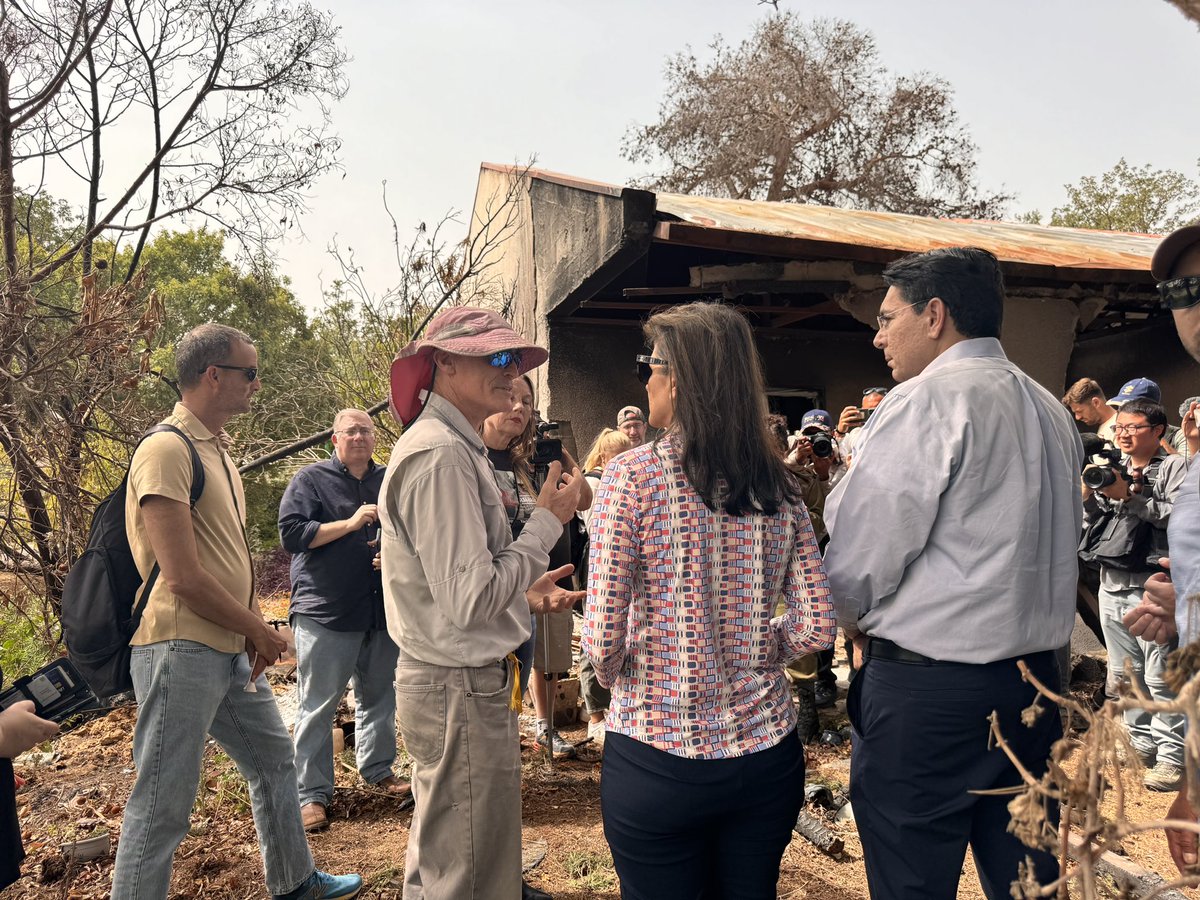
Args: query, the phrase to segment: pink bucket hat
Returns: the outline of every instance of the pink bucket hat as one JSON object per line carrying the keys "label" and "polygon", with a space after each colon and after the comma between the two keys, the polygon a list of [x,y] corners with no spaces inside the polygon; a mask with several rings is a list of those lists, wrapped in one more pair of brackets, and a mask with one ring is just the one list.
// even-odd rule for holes
{"label": "pink bucket hat", "polygon": [[510,324],[494,311],[476,307],[463,306],[449,309],[438,314],[428,325],[423,338],[412,341],[397,354],[390,371],[390,400],[393,414],[405,427],[415,420],[423,409],[433,380],[433,353],[438,349],[455,354],[473,357],[485,357],[502,350],[518,350],[522,353],[519,373],[523,374],[547,362],[548,351],[527,341],[512,328]]}

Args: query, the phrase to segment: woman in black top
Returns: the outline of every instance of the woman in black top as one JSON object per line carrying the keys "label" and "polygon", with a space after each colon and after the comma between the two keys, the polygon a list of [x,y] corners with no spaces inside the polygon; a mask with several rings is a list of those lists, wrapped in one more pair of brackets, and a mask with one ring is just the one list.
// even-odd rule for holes
{"label": "woman in black top", "polygon": [[[496,480],[512,525],[514,537],[518,535],[535,507],[537,494],[531,462],[536,436],[534,391],[529,377],[523,376],[512,382],[513,404],[510,410],[490,416],[484,421],[482,436],[495,471]],[[573,755],[574,748],[559,737],[548,720],[549,695],[556,687],[557,676],[546,680],[541,666],[530,667],[534,655],[544,656],[547,633],[537,634],[517,651],[522,665],[522,691],[530,684],[538,720],[537,739],[557,756]],[[534,616],[537,629],[547,629],[550,637],[551,664],[543,667],[551,673],[569,669],[572,613],[568,612]],[[550,569],[570,563],[570,534],[565,528],[563,536],[550,555]],[[591,489],[585,484],[579,500],[579,509],[587,509],[591,503]],[[564,471],[572,471],[577,465],[565,448],[561,456]],[[525,677],[528,671],[534,672],[532,682]]]}

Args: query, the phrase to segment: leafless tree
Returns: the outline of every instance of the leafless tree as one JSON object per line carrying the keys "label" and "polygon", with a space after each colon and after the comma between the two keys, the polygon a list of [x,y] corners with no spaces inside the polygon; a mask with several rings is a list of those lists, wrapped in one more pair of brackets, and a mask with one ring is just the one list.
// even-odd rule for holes
{"label": "leafless tree", "polygon": [[657,124],[633,127],[625,136],[623,156],[656,169],[644,182],[654,189],[755,200],[792,201],[939,216],[999,218],[1010,195],[980,192],[975,182],[976,149],[952,105],[953,91],[945,81],[927,73],[893,77],[880,63],[873,35],[849,22],[837,20],[802,21],[792,12],[768,15],[748,39],[734,49],[717,36],[711,46],[711,58],[704,62],[689,50],[668,60],[666,93]]}
{"label": "leafless tree", "polygon": [[[335,165],[339,142],[330,131],[330,103],[343,95],[345,55],[329,15],[299,0],[46,0],[38,4],[0,0],[0,487],[0,542],[4,555],[35,573],[28,587],[56,613],[67,563],[76,556],[97,491],[112,486],[104,465],[145,421],[132,408],[139,377],[151,374],[148,359],[162,311],[135,288],[142,250],[154,226],[181,216],[210,219],[248,248],[258,248],[293,224],[313,179]],[[39,228],[50,182],[68,210],[82,210],[77,220],[51,234]]]}
{"label": "leafless tree", "polygon": [[[391,220],[397,277],[391,286],[378,294],[370,289],[350,247],[330,247],[343,275],[327,292],[325,307],[316,323],[317,332],[335,364],[314,376],[313,389],[341,399],[344,404],[358,406],[378,418],[385,437],[397,437],[396,423],[382,414],[388,407],[388,376],[394,356],[408,341],[420,335],[430,320],[443,306],[463,303],[490,306],[508,317],[513,307],[512,287],[492,276],[503,246],[521,226],[519,195],[528,189],[528,165],[514,167],[504,189],[477,207],[467,238],[452,243],[445,233],[461,225],[452,213],[431,229],[422,222],[408,241],[402,239],[400,229],[387,204],[385,183],[384,206]],[[307,450],[328,440],[332,430],[326,429],[277,446],[240,466],[243,475]]]}
{"label": "leafless tree", "polygon": [[[1096,868],[1104,854],[1120,846],[1121,840],[1133,834],[1166,828],[1200,833],[1197,821],[1165,818],[1148,821],[1132,821],[1127,814],[1126,799],[1130,774],[1138,772],[1125,761],[1135,756],[1123,722],[1123,713],[1131,708],[1157,713],[1180,713],[1186,718],[1186,789],[1193,805],[1200,795],[1196,766],[1200,751],[1200,643],[1194,643],[1174,652],[1168,666],[1167,680],[1178,695],[1173,701],[1153,701],[1140,687],[1127,662],[1125,681],[1130,685],[1117,700],[1107,700],[1098,711],[1072,697],[1060,695],[1038,681],[1021,660],[1018,664],[1024,677],[1040,694],[1021,716],[1029,726],[1041,715],[1057,715],[1060,707],[1081,727],[1054,745],[1046,772],[1039,777],[1030,772],[1012,751],[993,714],[991,737],[1020,773],[1023,784],[1012,790],[1010,830],[1028,845],[1041,848],[1059,856],[1059,877],[1047,884],[1039,884],[1030,867],[1022,866],[1019,879],[1012,887],[1012,896],[1025,899],[1078,897],[1089,900],[1105,897]],[[1153,897],[1200,884],[1200,875],[1192,871],[1141,896]],[[1050,801],[1059,803],[1060,823],[1055,829],[1045,812]]]}

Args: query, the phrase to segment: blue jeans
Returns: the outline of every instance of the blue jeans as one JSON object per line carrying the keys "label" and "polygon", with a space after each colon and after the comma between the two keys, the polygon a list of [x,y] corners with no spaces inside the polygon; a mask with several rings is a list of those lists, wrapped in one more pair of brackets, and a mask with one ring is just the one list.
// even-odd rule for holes
{"label": "blue jeans", "polygon": [[125,810],[115,866],[112,896],[124,900],[160,899],[168,896],[173,854],[188,831],[190,813],[195,800],[206,739],[211,734],[247,779],[268,889],[271,894],[286,894],[300,885],[315,869],[301,821],[291,741],[283,724],[271,689],[263,675],[256,681],[257,693],[243,691],[251,672],[246,654],[221,653],[195,641],[171,640],[132,648],[131,672],[139,707],[133,747],[137,778]]}
{"label": "blue jeans", "polygon": [[392,768],[396,754],[396,701],[393,687],[398,649],[385,630],[347,632],[332,630],[301,614],[290,617],[297,648],[298,704],[294,729],[296,764],[301,804],[316,802],[328,807],[333,795],[334,767],[331,731],[336,709],[348,683],[352,681],[356,698],[355,731],[356,760],[360,774],[367,783],[374,784],[393,774]]}
{"label": "blue jeans", "polygon": [[[1126,659],[1130,662],[1133,678],[1151,699],[1157,701],[1171,701],[1177,696],[1165,684],[1166,658],[1176,648],[1177,642],[1161,645],[1133,636],[1122,622],[1123,616],[1140,603],[1143,592],[1142,587],[1114,590],[1101,587],[1099,594],[1100,617],[1108,655],[1107,692],[1115,697],[1124,672]],[[1157,760],[1183,767],[1185,718],[1182,714],[1151,713],[1141,709],[1129,709],[1124,712],[1124,719],[1132,744],[1140,751],[1155,754]]]}

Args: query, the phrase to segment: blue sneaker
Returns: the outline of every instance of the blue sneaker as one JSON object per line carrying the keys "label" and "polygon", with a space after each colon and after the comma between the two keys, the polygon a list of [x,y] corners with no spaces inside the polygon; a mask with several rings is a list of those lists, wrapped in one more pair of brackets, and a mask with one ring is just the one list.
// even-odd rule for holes
{"label": "blue sneaker", "polygon": [[293,891],[282,895],[275,895],[274,900],[351,900],[357,896],[361,890],[363,882],[359,875],[331,875],[317,870]]}

